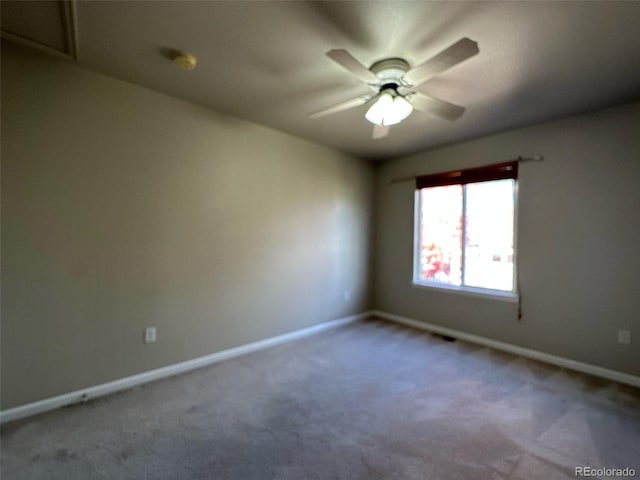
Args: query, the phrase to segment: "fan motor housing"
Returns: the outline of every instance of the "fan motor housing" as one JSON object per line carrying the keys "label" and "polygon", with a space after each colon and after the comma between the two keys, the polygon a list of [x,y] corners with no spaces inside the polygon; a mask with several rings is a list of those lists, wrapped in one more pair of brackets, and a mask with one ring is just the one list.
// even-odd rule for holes
{"label": "fan motor housing", "polygon": [[373,72],[380,81],[384,83],[395,83],[396,85],[400,85],[405,72],[410,69],[408,62],[401,58],[391,58],[387,59],[381,60],[372,64],[369,70]]}

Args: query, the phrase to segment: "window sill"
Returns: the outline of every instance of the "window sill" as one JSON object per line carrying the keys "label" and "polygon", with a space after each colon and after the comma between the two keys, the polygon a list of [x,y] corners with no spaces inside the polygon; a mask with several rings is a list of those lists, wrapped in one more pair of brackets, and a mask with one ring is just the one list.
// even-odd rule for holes
{"label": "window sill", "polygon": [[453,286],[441,284],[429,283],[418,283],[414,281],[411,285],[415,288],[467,296],[483,298],[513,303],[517,303],[519,300],[519,294],[512,292],[507,292],[498,290],[494,290],[460,286]]}

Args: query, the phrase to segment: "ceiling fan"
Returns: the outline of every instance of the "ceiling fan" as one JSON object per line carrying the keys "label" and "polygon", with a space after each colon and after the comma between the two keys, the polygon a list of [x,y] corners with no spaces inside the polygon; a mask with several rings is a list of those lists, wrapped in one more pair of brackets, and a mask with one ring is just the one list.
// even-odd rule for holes
{"label": "ceiling fan", "polygon": [[414,109],[433,114],[448,120],[455,120],[464,113],[465,108],[414,90],[435,76],[463,61],[475,55],[479,52],[477,43],[467,38],[463,38],[422,64],[412,68],[407,61],[401,58],[390,58],[377,61],[367,69],[346,50],[336,49],[328,51],[326,55],[355,76],[365,82],[373,89],[374,93],[357,97],[309,114],[312,119],[368,104],[372,104],[364,117],[374,125],[372,138],[377,139],[388,136],[390,126],[397,124],[409,116]]}

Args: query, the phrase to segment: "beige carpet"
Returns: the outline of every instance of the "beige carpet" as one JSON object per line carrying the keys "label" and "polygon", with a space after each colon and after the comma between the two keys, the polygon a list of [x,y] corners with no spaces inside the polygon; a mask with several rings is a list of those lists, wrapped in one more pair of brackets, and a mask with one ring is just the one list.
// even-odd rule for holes
{"label": "beige carpet", "polygon": [[461,342],[451,343],[423,332],[378,321],[368,321],[328,331],[315,336],[225,362],[178,377],[4,426],[2,430],[1,480],[72,479],[290,479],[294,480],[361,479],[470,479],[569,479],[577,466],[634,468],[640,478],[640,390]]}

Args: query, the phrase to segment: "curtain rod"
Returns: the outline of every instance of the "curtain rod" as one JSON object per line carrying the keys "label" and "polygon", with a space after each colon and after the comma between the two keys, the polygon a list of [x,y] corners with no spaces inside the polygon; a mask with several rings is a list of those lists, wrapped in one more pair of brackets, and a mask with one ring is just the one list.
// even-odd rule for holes
{"label": "curtain rod", "polygon": [[[525,157],[519,156],[516,158],[507,161],[505,162],[514,161],[522,162],[537,161],[542,161],[545,157],[541,155],[534,155],[530,157]],[[419,175],[414,175],[410,176],[392,179],[387,181],[387,185],[390,185],[407,181],[412,181],[416,179]]]}

